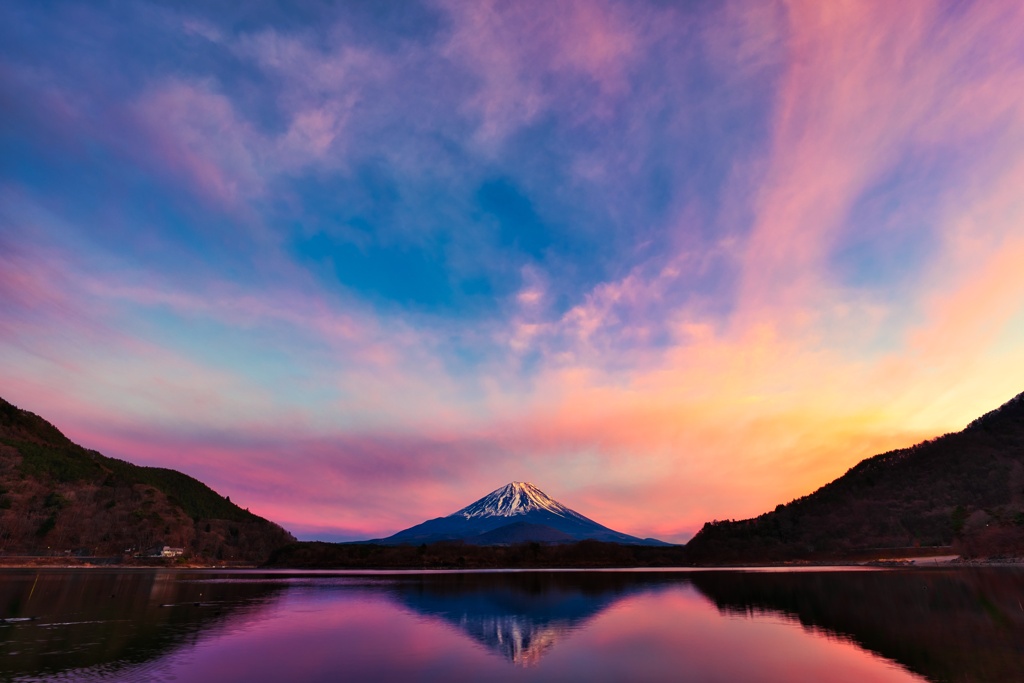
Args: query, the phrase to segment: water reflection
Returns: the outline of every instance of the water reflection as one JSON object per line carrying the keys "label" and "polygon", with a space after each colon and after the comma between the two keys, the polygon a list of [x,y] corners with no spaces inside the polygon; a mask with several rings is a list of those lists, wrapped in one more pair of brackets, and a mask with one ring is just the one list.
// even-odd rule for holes
{"label": "water reflection", "polygon": [[471,573],[440,575],[422,575],[414,579],[396,582],[392,590],[394,596],[403,604],[421,614],[438,617],[453,625],[490,650],[519,666],[534,665],[557,644],[608,607],[629,594],[649,589],[655,584],[655,577],[646,577],[641,581],[627,574],[596,573],[521,572],[517,573]]}
{"label": "water reflection", "polygon": [[823,630],[838,637],[847,638],[866,649],[881,654],[934,681],[989,681],[998,682],[1022,680],[1024,657],[1024,573],[1016,568],[944,569],[871,572],[794,573],[706,572],[690,574],[690,581],[725,614],[751,616],[772,612],[793,619],[807,628]]}
{"label": "water reflection", "polygon": [[159,572],[0,572],[0,658],[0,680],[247,681],[423,680],[756,681],[828,680],[833,681],[1015,681],[1024,664],[1024,572],[991,570],[800,573],[704,572],[546,572],[374,575]]}
{"label": "water reflection", "polygon": [[0,679],[33,676],[44,678],[61,674],[65,680],[88,677],[87,671],[100,676],[115,676],[118,672],[152,662],[199,637],[202,632],[218,626],[230,626],[232,620],[244,620],[286,587],[275,583],[211,584],[190,581],[182,573],[150,571],[6,571],[0,577]]}

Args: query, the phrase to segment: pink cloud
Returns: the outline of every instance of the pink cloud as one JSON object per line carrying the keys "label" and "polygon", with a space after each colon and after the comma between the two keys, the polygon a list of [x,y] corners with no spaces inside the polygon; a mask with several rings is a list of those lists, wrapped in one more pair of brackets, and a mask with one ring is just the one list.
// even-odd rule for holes
{"label": "pink cloud", "polygon": [[[559,315],[544,272],[524,272],[512,320],[467,330],[428,319],[402,320],[324,294],[293,272],[264,291],[246,292],[214,279],[184,285],[138,274],[92,272],[68,254],[0,251],[4,347],[0,352],[5,397],[52,419],[85,445],[145,463],[179,467],[287,526],[375,536],[449,512],[511,479],[531,479],[570,506],[624,532],[682,540],[708,519],[754,515],[819,486],[866,456],[957,428],[1021,390],[1013,369],[1024,363],[1024,244],[1021,239],[1024,134],[1017,8],[986,2],[964,8],[953,31],[933,5],[795,3],[762,19],[767,35],[746,55],[731,54],[722,28],[709,29],[716,59],[742,61],[755,72],[769,62],[783,70],[765,154],[738,171],[724,203],[753,209],[749,235],[734,226],[742,212],[723,211],[730,230],[711,257],[677,247],[587,291]],[[351,114],[366,84],[388,79],[395,64],[346,48],[312,50],[296,37],[269,33],[232,44],[232,49],[277,78],[294,80],[282,102],[283,127],[274,133],[259,130],[212,81],[153,82],[132,110],[146,133],[143,150],[210,199],[231,206],[258,198],[277,175],[345,161]],[[479,89],[469,103],[484,141],[497,141],[551,109],[575,105],[552,83],[586,82],[608,106],[630,96],[630,78],[652,35],[650,16],[625,20],[610,3],[573,3],[557,11],[546,5],[459,4],[446,54],[479,76]],[[850,208],[909,154],[957,160],[951,190],[934,207],[934,254],[901,288],[874,293],[838,281],[828,264],[837,243],[857,229]],[[185,322],[246,332],[261,360],[285,356],[272,383],[259,372],[220,367],[135,322],[154,310]],[[739,291],[713,313],[684,290],[710,257],[738,269]],[[449,350],[458,336],[494,343],[477,366],[454,368]],[[523,358],[536,358],[536,371],[522,373]],[[883,332],[896,341],[872,347]]]}
{"label": "pink cloud", "polygon": [[359,100],[364,82],[377,80],[385,60],[380,56],[343,46],[333,52],[323,52],[309,47],[301,36],[282,35],[273,30],[240,39],[234,47],[237,54],[254,62],[282,83],[281,105],[289,119],[287,130],[273,142],[275,162],[282,171],[296,171],[315,163],[335,167],[345,164],[346,126],[352,110]]}
{"label": "pink cloud", "polygon": [[[927,5],[876,6],[805,4],[791,6],[790,53],[774,123],[773,143],[755,188],[757,218],[738,261],[743,274],[737,310],[725,324],[684,305],[664,312],[676,332],[676,344],[659,355],[630,354],[626,369],[615,372],[617,346],[594,347],[595,334],[635,315],[651,301],[665,301],[672,270],[637,269],[623,279],[598,286],[556,326],[569,340],[568,352],[548,351],[544,374],[534,382],[533,398],[518,415],[496,422],[491,433],[520,435],[503,442],[512,450],[544,452],[568,461],[571,453],[591,452],[590,486],[612,491],[633,476],[646,504],[640,518],[662,509],[658,529],[684,529],[703,518],[752,515],[815,488],[866,456],[956,428],[1020,391],[1019,378],[997,370],[1021,364],[1023,276],[1019,274],[1020,175],[1012,160],[1019,157],[1023,117],[1015,95],[1023,72],[1011,47],[1017,19],[995,4],[973,7],[948,41],[936,46],[933,35],[943,33],[943,17]],[[844,231],[856,229],[848,217],[855,200],[906,153],[929,145],[947,151],[982,142],[992,146],[989,154],[972,154],[963,174],[979,174],[985,181],[963,183],[938,216],[941,251],[934,259],[934,273],[903,301],[880,302],[833,281],[827,266],[832,247]],[[881,325],[897,325],[907,343],[881,355],[868,347]],[[977,46],[991,39],[993,59],[975,60]],[[963,94],[978,93],[991,102],[982,113]],[[903,310],[913,316],[901,321],[893,316]],[[529,336],[544,348],[535,327]]]}
{"label": "pink cloud", "polygon": [[[598,105],[627,95],[630,89],[629,74],[647,31],[657,24],[637,11],[626,13],[611,3],[591,1],[561,3],[557,6],[546,3],[501,3],[488,1],[473,3],[445,3],[455,26],[446,51],[451,58],[463,64],[480,78],[480,88],[466,107],[480,117],[478,135],[483,141],[497,142],[520,126],[528,124],[550,106],[572,109],[574,104],[545,82],[552,78],[583,77],[595,85],[601,96],[594,102]],[[578,111],[574,113],[581,118],[602,114],[600,110]]]}
{"label": "pink cloud", "polygon": [[[855,199],[905,155],[927,145],[943,147],[971,144],[981,130],[1006,124],[1005,114],[1019,107],[1013,94],[1022,76],[1019,68],[1006,68],[1016,62],[1014,20],[1006,15],[1007,6],[994,3],[971,7],[953,29],[943,25],[944,15],[937,6],[910,2],[898,6],[800,2],[789,6],[788,62],[776,111],[772,147],[757,199],[757,218],[747,245],[742,301],[752,315],[763,317],[799,310],[828,277],[823,270],[829,250],[848,225],[846,219]],[[981,41],[991,59],[978,60],[976,49]],[[988,103],[984,106],[973,96],[983,92]]]}
{"label": "pink cloud", "polygon": [[170,169],[187,179],[197,193],[232,209],[263,195],[277,177],[314,168],[340,168],[347,164],[348,123],[365,87],[383,82],[392,70],[384,55],[343,46],[330,52],[310,48],[302,36],[269,31],[229,39],[192,20],[183,25],[186,33],[196,32],[234,52],[280,85],[279,103],[287,125],[283,131],[265,129],[249,119],[214,81],[173,78],[152,83],[139,97],[131,112],[145,133],[145,148],[137,154],[154,169]]}
{"label": "pink cloud", "polygon": [[193,83],[177,80],[154,87],[142,96],[135,108],[136,115],[149,136],[148,153],[155,155],[154,165],[174,170],[188,178],[196,192],[229,207],[258,195],[263,189],[259,153],[259,134],[250,124],[239,118],[231,101],[208,83]]}
{"label": "pink cloud", "polygon": [[422,521],[422,515],[438,516],[452,512],[469,501],[453,503],[452,487],[459,484],[471,489],[474,481],[493,488],[480,467],[480,458],[488,452],[487,444],[472,441],[450,442],[427,436],[406,437],[381,434],[353,434],[314,439],[299,431],[289,435],[279,424],[253,424],[250,429],[188,434],[175,425],[138,427],[139,422],[126,418],[116,425],[107,415],[100,428],[77,415],[57,423],[71,439],[109,455],[144,465],[172,467],[197,478],[240,505],[293,529],[323,529],[334,534],[349,533],[366,538],[387,534]]}

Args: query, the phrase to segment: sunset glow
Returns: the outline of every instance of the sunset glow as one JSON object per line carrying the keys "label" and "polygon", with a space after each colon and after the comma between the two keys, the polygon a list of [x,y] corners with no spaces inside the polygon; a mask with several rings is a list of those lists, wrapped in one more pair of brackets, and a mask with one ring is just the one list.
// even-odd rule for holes
{"label": "sunset glow", "polygon": [[0,8],[0,396],[50,420],[77,443],[135,463],[180,469],[304,539],[345,540],[379,537],[456,510],[507,482],[529,480],[569,507],[621,532],[682,543],[708,520],[751,517],[816,489],[867,456],[952,431],[1024,390],[1024,7],[1018,2],[662,2],[354,2],[286,14],[278,3],[248,2],[239,7],[11,2]]}

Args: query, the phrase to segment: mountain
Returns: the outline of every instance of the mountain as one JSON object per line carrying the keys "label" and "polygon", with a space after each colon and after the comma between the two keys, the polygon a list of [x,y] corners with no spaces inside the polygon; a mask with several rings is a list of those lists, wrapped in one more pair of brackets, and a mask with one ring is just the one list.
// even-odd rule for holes
{"label": "mountain", "polygon": [[165,545],[183,549],[186,556],[200,559],[262,561],[276,548],[296,540],[282,528],[238,506],[194,478],[172,469],[139,466],[78,446],[43,418],[0,399],[0,555],[81,555],[110,557],[148,553]]}
{"label": "mountain", "polygon": [[999,408],[973,421],[964,430],[866,459],[838,479],[812,493],[750,520],[708,522],[686,546],[688,556],[697,563],[767,561],[835,555],[874,549],[953,545],[956,551],[967,556],[1024,555],[1024,394],[1020,394]]}
{"label": "mountain", "polygon": [[533,541],[546,543],[585,540],[597,540],[617,543],[647,545],[669,545],[654,539],[642,539],[609,529],[554,500],[530,483],[512,482],[494,491],[466,507],[448,516],[433,519],[374,542],[384,544],[419,544],[456,540],[479,545],[500,545]]}

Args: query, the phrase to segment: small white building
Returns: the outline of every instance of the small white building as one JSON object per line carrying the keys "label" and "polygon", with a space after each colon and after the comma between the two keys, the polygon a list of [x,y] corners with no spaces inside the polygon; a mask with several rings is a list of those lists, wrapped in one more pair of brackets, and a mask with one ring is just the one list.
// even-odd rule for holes
{"label": "small white building", "polygon": [[163,546],[162,550],[160,554],[161,557],[177,557],[182,555],[184,551],[184,548],[179,548],[167,546]]}

